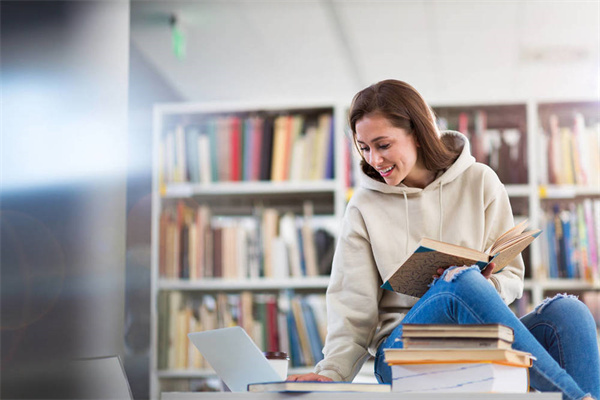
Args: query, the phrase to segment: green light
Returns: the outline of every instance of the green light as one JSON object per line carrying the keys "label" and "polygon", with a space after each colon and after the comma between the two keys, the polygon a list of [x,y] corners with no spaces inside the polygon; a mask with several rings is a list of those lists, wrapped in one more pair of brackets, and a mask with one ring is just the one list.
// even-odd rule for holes
{"label": "green light", "polygon": [[173,26],[172,31],[172,42],[173,50],[175,55],[179,60],[183,60],[185,57],[185,39],[183,34],[181,30],[177,26]]}

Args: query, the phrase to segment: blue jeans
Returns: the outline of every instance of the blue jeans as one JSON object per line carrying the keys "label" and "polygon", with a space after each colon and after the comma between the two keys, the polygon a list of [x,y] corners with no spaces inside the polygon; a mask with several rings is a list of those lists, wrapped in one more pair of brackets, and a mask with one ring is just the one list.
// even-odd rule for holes
{"label": "blue jeans", "polygon": [[[515,338],[513,348],[529,352],[537,358],[530,369],[530,383],[533,388],[540,391],[557,391],[563,393],[563,399],[578,400],[588,395],[600,399],[600,365],[595,322],[588,308],[573,296],[559,295],[544,302],[533,311],[519,320],[504,303],[491,284],[487,282],[477,267],[471,267],[457,273],[448,274],[454,267],[447,270],[412,308],[403,319],[402,323],[453,323],[458,324],[501,323],[514,328]],[[380,383],[391,383],[391,368],[385,363],[383,348],[401,348],[402,325],[398,325],[379,347],[375,359],[375,375]]]}

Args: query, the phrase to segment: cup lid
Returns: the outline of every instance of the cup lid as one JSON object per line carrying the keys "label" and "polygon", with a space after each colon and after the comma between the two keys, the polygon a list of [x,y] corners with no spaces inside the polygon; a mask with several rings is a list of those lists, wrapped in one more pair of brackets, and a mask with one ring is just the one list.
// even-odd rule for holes
{"label": "cup lid", "polygon": [[263,353],[267,359],[280,359],[289,360],[289,358],[286,352],[276,351],[278,352],[265,352]]}

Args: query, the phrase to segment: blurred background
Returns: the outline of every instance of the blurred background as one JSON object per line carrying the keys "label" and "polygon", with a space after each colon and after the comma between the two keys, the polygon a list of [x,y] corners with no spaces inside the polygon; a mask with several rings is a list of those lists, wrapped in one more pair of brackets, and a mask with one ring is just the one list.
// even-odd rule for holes
{"label": "blurred background", "polygon": [[1,398],[62,398],[76,392],[77,385],[60,366],[70,359],[118,354],[122,358],[135,399],[149,398],[150,356],[152,152],[153,105],[166,102],[268,102],[337,101],[348,105],[355,92],[379,80],[393,78],[410,82],[429,102],[448,105],[468,103],[487,104],[539,101],[600,100],[600,1],[591,1],[279,1],[143,1],[2,1],[0,5],[1,115],[0,208],[1,294]]}

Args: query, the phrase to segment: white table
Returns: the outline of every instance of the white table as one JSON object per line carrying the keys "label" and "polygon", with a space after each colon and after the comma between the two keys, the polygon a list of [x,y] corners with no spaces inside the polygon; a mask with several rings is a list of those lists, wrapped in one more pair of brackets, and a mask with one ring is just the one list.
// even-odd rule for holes
{"label": "white table", "polygon": [[560,393],[534,393],[518,394],[496,393],[442,393],[433,394],[419,393],[412,394],[384,393],[360,393],[338,392],[317,392],[295,393],[243,393],[221,392],[163,392],[161,398],[163,400],[240,400],[244,399],[257,400],[373,400],[386,400],[390,399],[399,400],[559,400],[562,398]]}

